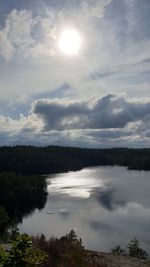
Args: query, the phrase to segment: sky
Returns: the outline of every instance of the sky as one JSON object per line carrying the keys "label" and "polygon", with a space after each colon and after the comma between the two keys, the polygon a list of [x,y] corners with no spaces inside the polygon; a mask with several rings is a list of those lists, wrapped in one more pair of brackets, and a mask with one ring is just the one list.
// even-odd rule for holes
{"label": "sky", "polygon": [[[150,147],[150,15],[150,0],[144,0],[27,0],[0,0],[0,145],[55,145],[97,148],[110,147]],[[60,47],[61,34],[70,29],[78,33],[81,43],[77,53],[71,54],[64,53]],[[71,41],[67,39],[65,46]]]}

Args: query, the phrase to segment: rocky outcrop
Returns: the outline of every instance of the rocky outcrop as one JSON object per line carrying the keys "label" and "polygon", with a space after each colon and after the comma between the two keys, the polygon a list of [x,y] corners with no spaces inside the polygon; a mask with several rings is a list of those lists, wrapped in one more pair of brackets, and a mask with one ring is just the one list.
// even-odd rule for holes
{"label": "rocky outcrop", "polygon": [[87,262],[90,262],[92,266],[93,267],[150,267],[150,261],[148,260],[143,260],[126,256],[115,256],[111,254],[107,253],[98,252],[92,251],[87,251]]}

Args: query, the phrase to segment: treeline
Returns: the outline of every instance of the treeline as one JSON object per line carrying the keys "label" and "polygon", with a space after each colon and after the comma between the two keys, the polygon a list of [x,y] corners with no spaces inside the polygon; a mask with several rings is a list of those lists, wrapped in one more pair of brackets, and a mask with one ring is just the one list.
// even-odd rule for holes
{"label": "treeline", "polygon": [[74,170],[78,170],[84,167],[93,166],[98,166],[115,165],[126,166],[130,169],[143,170],[150,170],[150,149],[132,149],[124,148],[102,149],[91,149],[79,148],[67,147],[49,146],[45,147],[23,146],[19,146],[9,147],[3,146],[5,147],[0,147],[0,172],[13,172],[17,174],[24,174],[28,175],[39,174],[43,174],[56,173]]}

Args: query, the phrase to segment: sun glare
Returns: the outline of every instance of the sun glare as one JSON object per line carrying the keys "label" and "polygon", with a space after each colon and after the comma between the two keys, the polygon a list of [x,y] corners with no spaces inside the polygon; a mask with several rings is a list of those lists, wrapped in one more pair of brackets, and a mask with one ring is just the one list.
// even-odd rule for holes
{"label": "sun glare", "polygon": [[65,54],[69,55],[73,55],[78,54],[81,46],[81,39],[80,35],[78,31],[74,29],[67,29],[63,31],[60,36],[58,43],[59,49]]}

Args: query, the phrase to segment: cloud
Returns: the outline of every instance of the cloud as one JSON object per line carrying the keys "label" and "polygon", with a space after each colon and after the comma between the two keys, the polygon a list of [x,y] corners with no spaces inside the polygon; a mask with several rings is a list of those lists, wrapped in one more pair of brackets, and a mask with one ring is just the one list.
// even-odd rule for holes
{"label": "cloud", "polygon": [[33,99],[32,100],[36,99],[47,98],[53,99],[54,98],[63,98],[74,95],[76,93],[73,90],[73,89],[70,84],[66,83],[63,83],[63,84],[54,90],[52,91],[48,91],[48,90],[44,92],[34,95]]}
{"label": "cloud", "polygon": [[78,9],[78,13],[82,13],[82,15],[86,16],[99,17],[103,17],[104,15],[105,10],[106,6],[110,4],[112,0],[75,0],[69,1],[71,0],[66,0],[62,2],[58,1],[52,2],[47,0],[45,1],[40,1],[41,5],[42,8],[43,6],[43,9],[49,12],[48,7],[51,9],[55,9],[58,11],[67,12],[68,14],[73,10],[75,10],[76,13]]}
{"label": "cloud", "polygon": [[10,117],[0,116],[0,125],[1,145],[6,144],[24,144],[45,145],[49,144],[58,145],[63,145],[87,147],[110,147],[119,146],[140,147],[149,145],[150,131],[150,101],[148,98],[146,101],[134,99],[129,99],[124,96],[116,95],[107,95],[95,101],[89,100],[88,102],[74,101],[62,99],[58,100],[59,99],[40,99],[33,102],[32,107],[28,115],[22,115],[17,119],[13,119]]}
{"label": "cloud", "polygon": [[[111,76],[121,76],[128,75],[133,76],[139,73],[144,74],[149,74],[150,70],[150,65],[149,67],[150,59],[150,58],[147,58],[146,54],[144,59],[136,60],[136,61],[131,63],[131,62],[126,63],[122,65],[111,66],[108,70],[104,72],[94,71],[90,73],[88,78],[92,80],[97,80],[110,77]],[[148,44],[149,43],[145,44],[145,50],[147,46],[148,48]]]}
{"label": "cloud", "polygon": [[[8,61],[12,60],[12,58],[16,56],[21,58],[32,57],[34,58],[52,56],[56,55],[55,51],[48,40],[45,41],[45,34],[51,42],[54,38],[52,35],[52,30],[50,26],[50,18],[47,20],[39,16],[33,16],[33,12],[30,10],[25,10],[27,9],[21,10],[14,9],[6,16],[5,25],[0,31],[0,54],[4,59]],[[49,22],[49,30],[47,28]]]}
{"label": "cloud", "polygon": [[[0,34],[0,35],[2,42],[0,42],[0,54],[7,60],[11,60],[12,56],[16,54],[16,53],[23,54],[26,48],[31,46],[34,44],[34,40],[32,38],[31,33],[33,28],[36,23],[37,22],[33,20],[31,11],[23,10],[18,11],[14,8],[7,16],[4,28],[1,29]],[[4,45],[6,45],[5,47],[4,49]]]}
{"label": "cloud", "polygon": [[105,8],[106,6],[110,4],[112,0],[84,0],[82,1],[81,2],[81,6],[83,9],[85,13],[86,14],[87,14],[93,17],[102,17],[104,16]]}
{"label": "cloud", "polygon": [[3,31],[0,31],[0,56],[4,58],[5,60],[9,61],[12,57],[14,52],[14,48],[12,44],[11,44],[7,38],[7,34]]}
{"label": "cloud", "polygon": [[[85,19],[87,24],[87,18],[94,16],[103,17],[105,8],[112,0],[89,0],[87,1],[79,1],[79,3],[74,3],[74,9],[73,6],[73,2],[70,6],[70,1],[66,1],[63,6],[56,5],[52,7],[41,3],[41,10],[38,10],[37,14],[31,10],[23,9],[18,10],[14,8],[6,17],[4,26],[0,29],[0,56],[8,61],[12,60],[16,56],[22,58],[34,58],[32,59],[51,57],[58,55],[58,47],[57,43],[61,30],[68,25],[70,27],[74,24],[73,19],[76,25],[77,20]],[[76,9],[80,10],[78,14]]]}
{"label": "cloud", "polygon": [[[4,60],[0,60],[0,66],[1,70],[0,77],[0,97],[6,100],[9,93],[9,98],[17,98],[22,94],[30,94],[32,89],[32,93],[35,94],[49,90],[51,92],[54,88],[58,88],[65,82],[71,85],[78,97],[83,99],[93,96],[98,96],[111,92],[117,93],[128,90],[128,94],[141,97],[141,93],[136,94],[136,90],[126,89],[135,83],[141,84],[141,89],[143,81],[149,83],[149,69],[150,71],[148,56],[150,53],[150,45],[147,28],[149,31],[148,16],[141,29],[140,32],[146,30],[147,34],[147,38],[132,38],[133,34],[130,33],[130,19],[137,20],[139,12],[143,16],[142,11],[134,0],[133,7],[128,7],[128,1],[121,1],[119,2],[107,0],[69,1],[46,1],[38,1],[31,6],[25,2],[22,7],[29,9],[21,9],[20,4],[18,9],[14,9],[8,14],[3,17],[3,22],[0,28],[0,57],[10,62],[5,63]],[[71,58],[63,57],[58,48],[57,42],[61,32],[64,28],[73,26],[78,29],[81,33],[83,40],[83,45],[80,53],[77,57]],[[129,10],[132,15],[127,23],[127,17]],[[135,31],[139,34],[139,27],[135,24]],[[145,5],[144,10],[148,9]],[[147,72],[147,77],[144,73]]]}
{"label": "cloud", "polygon": [[39,116],[44,120],[45,128],[47,130],[86,129],[102,129],[117,128],[121,128],[125,127],[128,123],[136,121],[143,120],[149,115],[150,111],[150,101],[145,103],[138,101],[132,102],[122,96],[108,95],[96,101],[95,101],[91,107],[88,102],[78,102],[74,101],[70,102],[64,102],[60,100],[49,100],[45,99],[41,100],[37,100],[33,105],[33,113]]}

